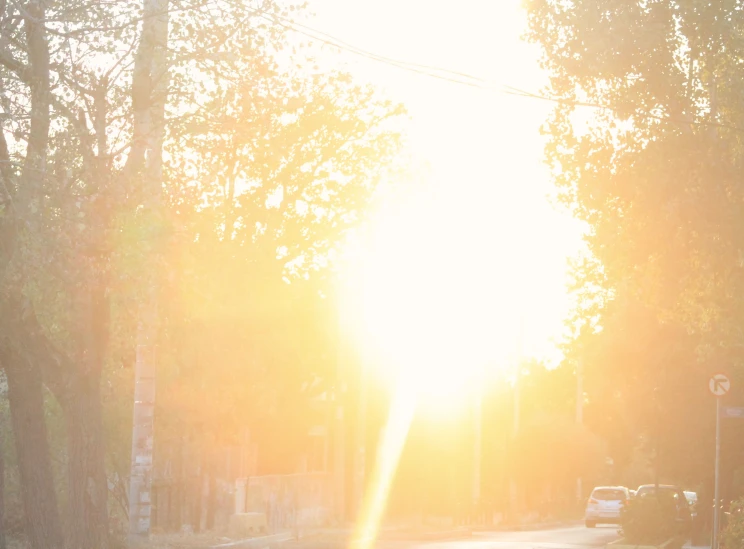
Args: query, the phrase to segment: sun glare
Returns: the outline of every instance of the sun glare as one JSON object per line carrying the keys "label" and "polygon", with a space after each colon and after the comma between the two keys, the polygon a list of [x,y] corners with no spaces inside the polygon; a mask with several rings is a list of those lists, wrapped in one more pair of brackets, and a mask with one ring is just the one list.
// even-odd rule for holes
{"label": "sun glare", "polygon": [[518,274],[519,264],[510,260],[522,244],[511,235],[505,242],[496,242],[478,216],[457,215],[458,210],[445,194],[414,192],[411,198],[381,212],[371,227],[368,240],[355,244],[363,249],[354,262],[347,288],[347,306],[354,325],[358,343],[366,357],[374,357],[375,370],[392,382],[402,376],[416,379],[419,396],[436,398],[439,404],[457,401],[490,367],[507,365],[514,360],[522,286]]}
{"label": "sun glare", "polygon": [[[490,90],[454,85],[353,55],[348,57],[348,69],[381,87],[392,98],[405,104],[412,118],[408,138],[414,176],[427,180],[401,198],[398,185],[390,181],[396,195],[379,200],[381,205],[345,252],[341,308],[345,325],[367,369],[387,383],[394,396],[356,534],[362,549],[370,546],[380,522],[413,414],[423,410],[428,419],[438,424],[456,408],[460,411],[472,404],[475,390],[490,380],[510,376],[522,354],[556,364],[561,358],[554,341],[560,339],[570,302],[566,290],[566,260],[581,248],[581,227],[554,209],[546,198],[552,191],[549,175],[541,161],[544,143],[538,132],[551,106],[508,97]],[[498,2],[467,1],[454,12],[448,4],[426,3],[392,0],[372,3],[331,0],[313,0],[319,12],[318,24],[342,38],[386,56],[469,72],[492,82],[538,91],[545,83],[534,48],[519,39],[526,23],[517,0]],[[442,27],[456,39],[441,41]],[[421,24],[421,13],[426,12],[426,24]]]}
{"label": "sun glare", "polygon": [[372,474],[369,490],[365,493],[362,506],[361,520],[356,524],[355,537],[352,547],[356,549],[368,549],[373,546],[378,532],[378,528],[384,513],[390,491],[415,411],[417,402],[415,379],[402,377],[398,382],[387,421],[378,450],[378,455]]}

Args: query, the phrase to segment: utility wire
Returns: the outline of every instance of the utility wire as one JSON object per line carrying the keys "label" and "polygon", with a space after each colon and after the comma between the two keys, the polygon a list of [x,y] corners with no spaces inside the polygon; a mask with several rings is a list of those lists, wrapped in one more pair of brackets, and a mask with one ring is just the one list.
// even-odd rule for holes
{"label": "utility wire", "polygon": [[399,60],[376,54],[353,45],[327,33],[295,21],[285,17],[274,14],[273,17],[285,22],[284,27],[301,33],[307,36],[346,51],[369,58],[373,60],[389,64],[406,69],[417,69],[417,72],[427,71],[423,73],[432,76],[442,74],[449,75],[449,77],[467,80],[468,81],[459,83],[477,83],[486,86],[490,86],[489,82],[482,78],[463,72],[425,64],[421,64]]}
{"label": "utility wire", "polygon": [[[463,72],[430,65],[409,62],[386,57],[358,47],[348,43],[330,34],[295,21],[286,17],[261,10],[255,11],[266,19],[287,29],[303,35],[317,41],[344,51],[404,70],[437,79],[478,89],[493,91],[507,95],[540,100],[576,107],[582,107],[615,112],[616,109],[606,105],[578,101],[531,92],[512,86],[504,84],[497,84],[477,76]],[[691,125],[703,127],[715,127],[744,133],[744,129],[734,125],[707,121],[676,120],[638,110],[634,115],[643,118],[669,122],[680,125]]]}

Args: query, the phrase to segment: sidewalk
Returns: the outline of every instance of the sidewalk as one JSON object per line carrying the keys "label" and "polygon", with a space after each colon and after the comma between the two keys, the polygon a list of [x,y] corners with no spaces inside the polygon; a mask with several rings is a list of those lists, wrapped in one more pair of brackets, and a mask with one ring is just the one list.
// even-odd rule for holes
{"label": "sidewalk", "polygon": [[690,540],[689,540],[683,545],[682,549],[711,549],[711,545],[692,545]]}

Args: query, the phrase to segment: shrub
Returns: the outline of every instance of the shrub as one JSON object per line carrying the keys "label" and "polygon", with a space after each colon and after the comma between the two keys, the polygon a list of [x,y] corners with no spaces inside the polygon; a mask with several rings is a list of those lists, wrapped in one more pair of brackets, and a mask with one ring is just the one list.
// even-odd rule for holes
{"label": "shrub", "polygon": [[732,502],[730,509],[730,514],[728,518],[726,526],[721,535],[721,543],[722,549],[741,549],[744,545],[744,498]]}
{"label": "shrub", "polygon": [[627,542],[638,545],[657,545],[677,535],[676,514],[676,509],[674,501],[665,497],[658,498],[653,495],[649,496],[633,499],[625,507],[622,512],[622,524],[623,534]]}

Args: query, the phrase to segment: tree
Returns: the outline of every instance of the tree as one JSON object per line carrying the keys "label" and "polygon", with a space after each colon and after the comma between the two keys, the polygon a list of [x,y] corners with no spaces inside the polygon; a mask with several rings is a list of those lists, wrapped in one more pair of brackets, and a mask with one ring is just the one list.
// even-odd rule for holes
{"label": "tree", "polygon": [[[27,53],[27,64],[22,70],[17,67],[15,60],[4,57],[0,60],[16,72],[21,82],[10,84],[10,98],[18,89],[18,83],[29,88],[29,121],[26,127],[27,135],[24,158],[20,170],[15,170],[4,133],[4,128],[0,128],[0,161],[2,165],[2,223],[1,227],[4,275],[11,298],[5,299],[3,317],[18,315],[22,321],[30,315],[22,306],[21,288],[14,270],[13,258],[18,247],[19,234],[25,227],[19,225],[16,214],[23,219],[30,209],[38,206],[45,168],[50,125],[49,76],[50,53],[44,26],[40,23],[46,16],[45,6],[40,2],[28,2],[21,18],[13,22],[4,2],[0,7],[0,27],[4,31],[10,26],[23,22],[23,30],[18,39]],[[32,548],[63,546],[61,523],[59,518],[54,490],[44,416],[41,371],[38,363],[28,357],[28,350],[13,349],[6,338],[15,331],[6,326],[2,357],[2,363],[8,379],[10,404],[23,488],[26,525]],[[4,80],[1,89],[6,90],[9,86]]]}
{"label": "tree", "polygon": [[[331,358],[336,337],[330,296],[332,292],[331,266],[348,232],[364,219],[377,186],[392,175],[401,138],[394,123],[403,113],[401,106],[382,100],[372,88],[356,85],[348,74],[333,71],[309,73],[279,62],[263,41],[270,39],[273,48],[284,48],[283,37],[238,36],[226,45],[239,61],[219,74],[218,86],[205,99],[208,109],[195,110],[170,121],[165,164],[171,220],[179,227],[180,239],[168,252],[174,278],[168,298],[170,309],[164,312],[173,335],[170,345],[191,351],[174,356],[175,363],[190,364],[196,356],[215,364],[209,371],[196,364],[178,368],[184,375],[171,380],[182,391],[204,391],[223,403],[209,420],[196,408],[181,418],[187,422],[203,421],[205,433],[237,436],[236,429],[249,426],[258,432],[258,417],[266,430],[265,403],[279,397],[284,415],[295,407],[293,427],[307,433],[307,410],[308,400],[329,389]],[[175,82],[180,82],[194,70],[194,63],[173,70]],[[295,57],[312,67],[311,51],[299,50]]]}
{"label": "tree", "polygon": [[528,503],[534,509],[543,503],[550,502],[554,510],[559,504],[570,505],[574,500],[576,478],[581,477],[589,481],[604,477],[605,446],[592,431],[577,423],[575,418],[576,380],[575,373],[568,362],[550,370],[538,361],[523,365],[519,381],[520,426],[510,447],[508,468],[512,477],[516,479]]}
{"label": "tree", "polygon": [[[168,417],[158,414],[158,432],[189,434],[192,444],[201,448],[238,441],[247,427],[260,447],[258,467],[267,472],[293,472],[311,426],[327,422],[317,401],[335,385],[334,359],[337,340],[331,271],[334,258],[348,231],[363,219],[376,188],[393,167],[400,136],[390,123],[402,113],[399,106],[379,100],[372,89],[357,86],[344,74],[307,75],[278,66],[260,50],[247,57],[235,83],[215,95],[208,118],[201,111],[172,124],[177,149],[167,149],[170,213],[181,234],[180,243],[171,247],[168,255],[172,279],[163,318],[170,336],[167,346],[174,374],[165,376],[161,410],[169,409]],[[199,194],[194,194],[193,182],[198,181]],[[179,435],[172,438],[172,445],[180,444]],[[281,429],[280,441],[274,434]]]}
{"label": "tree", "polygon": [[[592,228],[587,237],[597,284],[606,292],[622,291],[652,306],[665,319],[673,316],[698,332],[717,331],[717,336],[733,343],[737,337],[732,325],[741,308],[737,300],[739,232],[737,168],[741,153],[737,125],[743,113],[740,98],[731,92],[741,75],[734,68],[740,52],[738,42],[742,15],[732,1],[703,6],[695,2],[659,2],[631,5],[618,1],[599,6],[591,2],[577,2],[569,8],[550,0],[536,0],[530,3],[530,38],[543,46],[545,65],[551,75],[550,94],[559,102],[546,128],[551,138],[546,153],[563,198],[576,216]],[[580,104],[596,105],[583,129],[572,116]]]}
{"label": "tree", "polygon": [[[81,0],[29,1],[22,4],[0,2],[3,48],[0,54],[0,82],[3,92],[0,150],[2,226],[3,365],[9,376],[27,376],[22,385],[35,393],[26,402],[42,403],[40,377],[62,407],[66,417],[70,546],[105,548],[108,544],[107,479],[104,464],[104,436],[101,418],[101,378],[107,365],[118,365],[109,348],[109,315],[133,304],[157,302],[160,264],[151,271],[141,269],[153,257],[162,257],[175,236],[172,222],[181,208],[200,208],[199,199],[209,195],[219,178],[238,166],[226,162],[227,156],[209,157],[210,143],[197,137],[232,135],[235,154],[245,140],[246,128],[226,125],[228,112],[214,105],[241,109],[243,120],[254,125],[264,112],[259,96],[243,92],[256,84],[245,75],[257,75],[254,59],[270,71],[273,94],[264,94],[275,108],[282,99],[305,99],[303,106],[329,109],[326,113],[299,117],[293,107],[273,112],[267,132],[297,120],[308,121],[307,134],[295,149],[283,149],[277,141],[252,142],[265,148],[262,159],[274,162],[272,174],[252,160],[258,149],[241,157],[241,170],[254,169],[261,181],[271,179],[289,195],[296,187],[307,191],[308,214],[285,215],[288,207],[261,210],[259,196],[234,194],[246,227],[273,226],[285,236],[286,258],[307,262],[304,270],[293,264],[293,272],[311,272],[325,259],[344,230],[358,220],[367,193],[346,192],[356,186],[371,192],[381,172],[373,162],[390,159],[395,140],[369,138],[381,126],[376,117],[389,109],[367,95],[365,119],[354,118],[354,99],[362,92],[341,76],[319,76],[291,94],[291,83],[273,57],[290,50],[285,31],[274,22],[290,12],[269,1],[250,5],[222,0],[205,5],[191,2],[89,3]],[[55,512],[41,512],[55,505],[50,477],[39,478],[40,490],[26,490],[28,517],[48,539],[32,539],[36,548],[62,545]],[[43,439],[43,408],[35,407],[37,431],[14,429],[14,437]],[[172,186],[173,207],[153,205],[164,183]],[[44,470],[49,452],[40,450],[27,458],[40,462],[36,470]],[[194,161],[210,158],[212,172],[194,170]],[[332,172],[306,175],[308,167]],[[165,168],[159,176],[161,141]],[[18,439],[17,452],[31,447]],[[167,4],[169,19],[165,24],[161,13]],[[246,242],[258,237],[243,230]],[[229,184],[249,182],[241,175]],[[151,326],[143,326],[142,335],[152,334]],[[300,157],[310,161],[288,167]],[[340,117],[329,123],[336,107]],[[276,255],[268,245],[262,253]],[[229,154],[230,146],[215,152]],[[329,92],[340,94],[332,102]]]}
{"label": "tree", "polygon": [[[592,398],[598,417],[612,413],[637,437],[645,437],[651,447],[679,448],[691,432],[711,434],[703,397],[705,380],[714,364],[741,369],[741,315],[742,188],[739,182],[742,151],[740,138],[744,105],[737,91],[741,86],[740,57],[743,16],[736,2],[659,1],[642,3],[577,1],[569,5],[555,0],[533,0],[529,3],[530,39],[543,47],[543,63],[550,75],[549,93],[557,105],[545,129],[550,138],[545,152],[565,204],[590,228],[586,237],[589,253],[576,267],[576,287],[579,298],[575,327],[585,326],[572,351],[575,358],[580,352],[596,371]],[[672,452],[677,463],[668,472],[685,478],[690,471],[689,452]],[[695,411],[695,426],[687,425],[678,414],[681,406]]]}

